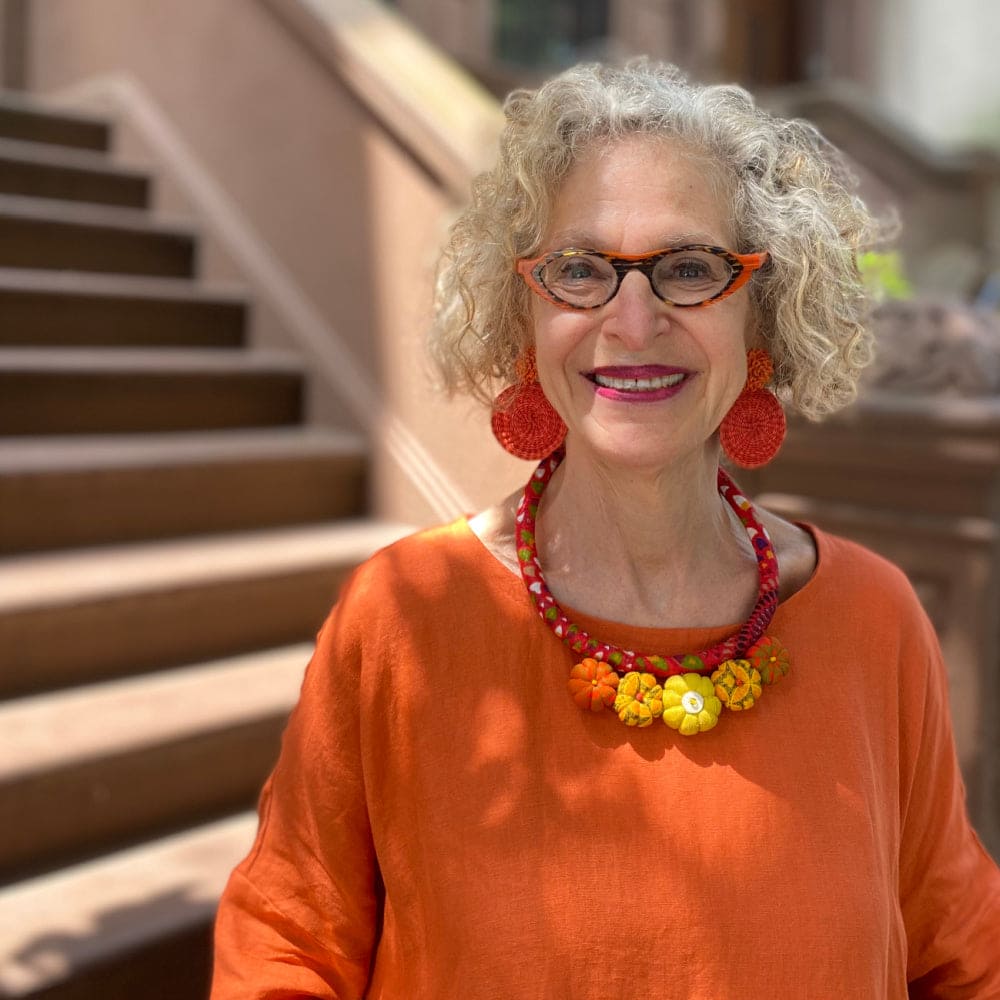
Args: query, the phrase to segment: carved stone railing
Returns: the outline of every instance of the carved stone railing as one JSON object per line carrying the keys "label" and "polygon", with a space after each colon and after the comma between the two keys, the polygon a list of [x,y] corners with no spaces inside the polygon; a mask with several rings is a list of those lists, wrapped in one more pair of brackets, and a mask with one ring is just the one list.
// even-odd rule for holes
{"label": "carved stone railing", "polygon": [[980,834],[994,855],[1000,857],[1000,384],[1000,318],[959,308],[902,304],[885,309],[877,324],[883,330],[883,354],[857,404],[821,425],[794,420],[779,458],[761,471],[740,473],[740,483],[769,508],[791,519],[808,521],[862,543],[899,565],[909,576],[939,634],[949,671],[950,695],[958,750],[969,793],[969,807]]}

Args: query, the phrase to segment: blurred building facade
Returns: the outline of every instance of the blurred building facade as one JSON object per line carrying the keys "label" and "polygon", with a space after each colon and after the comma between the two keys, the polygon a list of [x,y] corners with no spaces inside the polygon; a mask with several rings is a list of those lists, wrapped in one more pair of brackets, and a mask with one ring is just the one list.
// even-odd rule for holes
{"label": "blurred building facade", "polygon": [[990,63],[1000,43],[1000,6],[984,0],[386,0],[499,93],[581,59],[613,58],[639,53],[674,62],[701,81],[734,80],[756,89],[820,80],[851,80],[905,125],[930,141],[952,143],[1000,136],[1000,90]]}
{"label": "blurred building facade", "polygon": [[737,4],[726,0],[572,0],[435,0],[391,0],[394,6],[497,90],[537,77],[584,58],[618,58],[630,54],[644,54],[676,63],[701,80],[732,79],[751,85],[779,85],[821,75],[863,77],[869,68],[864,42],[873,32],[876,6],[856,0],[845,0],[835,6],[822,0],[749,0]]}

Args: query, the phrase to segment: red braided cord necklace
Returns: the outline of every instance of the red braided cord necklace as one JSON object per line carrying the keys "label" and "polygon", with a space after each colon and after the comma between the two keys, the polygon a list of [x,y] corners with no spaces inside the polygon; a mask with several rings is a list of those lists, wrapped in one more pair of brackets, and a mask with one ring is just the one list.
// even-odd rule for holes
{"label": "red braided cord necklace", "polygon": [[723,469],[718,470],[718,491],[744,525],[757,561],[759,580],[757,600],[749,617],[735,633],[711,648],[692,654],[662,656],[622,649],[593,637],[569,620],[552,595],[542,573],[535,537],[535,526],[539,501],[565,454],[560,450],[541,462],[528,482],[517,512],[515,530],[517,553],[522,577],[542,619],[569,648],[580,655],[613,664],[617,669],[646,671],[663,678],[688,672],[709,673],[721,663],[741,656],[763,636],[774,614],[778,601],[778,564],[767,532],[758,519],[752,505]]}

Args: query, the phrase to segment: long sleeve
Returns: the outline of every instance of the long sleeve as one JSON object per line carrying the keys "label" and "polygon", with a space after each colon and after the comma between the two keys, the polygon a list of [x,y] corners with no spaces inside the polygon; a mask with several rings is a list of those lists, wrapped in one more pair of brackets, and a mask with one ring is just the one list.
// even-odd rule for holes
{"label": "long sleeve", "polygon": [[[923,629],[914,629],[912,662],[904,665],[903,676],[913,675],[915,683],[902,697],[904,715],[902,733],[900,897],[908,944],[908,978],[911,997],[944,1000],[992,1000],[1000,997],[1000,873],[981,845],[967,819],[964,790],[955,753],[947,696],[946,674],[931,626],[923,619]],[[921,661],[929,663],[925,675],[919,668]]]}
{"label": "long sleeve", "polygon": [[348,1000],[362,996],[366,988],[378,925],[379,889],[361,766],[359,690],[360,644],[344,626],[343,600],[320,632],[315,654],[307,670],[301,697],[285,732],[279,761],[261,796],[259,832],[251,853],[233,873],[221,901],[216,924],[212,1000],[289,1000],[301,998]]}

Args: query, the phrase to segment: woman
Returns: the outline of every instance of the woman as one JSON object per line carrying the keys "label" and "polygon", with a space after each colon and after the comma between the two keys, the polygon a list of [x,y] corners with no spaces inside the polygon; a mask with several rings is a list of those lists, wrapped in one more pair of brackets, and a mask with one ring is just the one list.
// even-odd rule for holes
{"label": "woman", "polygon": [[943,669],[933,631],[902,574],[860,547],[754,509],[719,469],[720,437],[733,459],[754,466],[775,452],[784,424],[774,390],[810,417],[846,404],[870,352],[855,256],[871,225],[832,154],[808,125],[768,118],[736,87],[691,88],[670,69],[638,62],[620,71],[585,65],[510,99],[498,167],[477,181],[472,205],[454,227],[441,272],[434,351],[451,386],[481,393],[497,374],[512,384],[494,403],[493,430],[512,452],[544,458],[523,493],[474,518],[420,534],[379,553],[356,573],[324,628],[262,804],[259,840],[232,878],[219,911],[214,997],[531,998],[872,998],[1000,996],[1000,892],[997,872],[968,826],[950,729]]}

